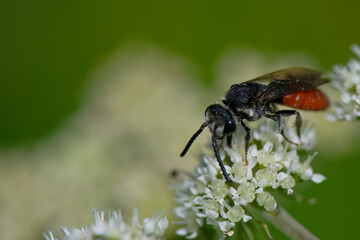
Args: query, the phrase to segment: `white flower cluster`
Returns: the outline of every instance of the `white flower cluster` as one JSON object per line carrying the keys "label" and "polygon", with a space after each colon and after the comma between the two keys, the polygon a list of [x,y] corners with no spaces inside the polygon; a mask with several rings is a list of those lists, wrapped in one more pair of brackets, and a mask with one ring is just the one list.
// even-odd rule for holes
{"label": "white flower cluster", "polygon": [[[310,164],[315,155],[305,156],[306,160],[301,159],[298,153],[299,149],[311,149],[314,145],[314,132],[311,128],[304,126],[301,137],[301,145],[298,149],[294,146],[285,141],[281,135],[276,133],[269,121],[264,121],[257,129],[252,131],[252,139],[248,154],[248,166],[245,165],[244,156],[243,133],[241,129],[233,136],[234,142],[233,148],[228,148],[225,143],[220,155],[233,182],[229,183],[224,179],[215,157],[205,155],[196,169],[193,176],[187,176],[173,184],[176,191],[176,200],[181,205],[175,208],[175,213],[181,219],[177,223],[185,225],[176,232],[188,238],[195,238],[198,234],[198,230],[205,224],[213,225],[218,232],[220,236],[231,235],[235,224],[240,221],[247,222],[253,218],[247,210],[248,205],[264,209],[269,212],[276,211],[277,203],[271,191],[283,191],[287,194],[292,194],[296,182],[303,180],[311,180],[316,183],[322,182],[326,178],[320,174],[314,174]],[[293,128],[286,132],[290,140],[300,142]]]}
{"label": "white flower cluster", "polygon": [[330,121],[340,121],[344,120],[349,121],[360,120],[360,47],[357,45],[352,45],[351,49],[357,57],[352,59],[345,65],[337,65],[333,67],[333,71],[329,75],[332,84],[341,94],[341,98],[333,104],[334,106],[334,112],[328,115],[327,118]]}
{"label": "white flower cluster", "polygon": [[87,240],[100,239],[107,240],[105,239],[118,240],[152,240],[163,239],[162,237],[168,226],[168,221],[166,216],[162,217],[162,212],[158,215],[153,214],[152,218],[148,218],[144,219],[142,224],[139,223],[137,210],[135,208],[130,224],[125,223],[123,219],[120,211],[113,211],[106,222],[103,211],[92,210],[93,212],[95,223],[89,227],[84,227],[80,229],[75,228],[71,229],[62,226],[62,230],[64,234],[64,238],[55,238],[50,231],[48,235],[44,234],[46,240]]}

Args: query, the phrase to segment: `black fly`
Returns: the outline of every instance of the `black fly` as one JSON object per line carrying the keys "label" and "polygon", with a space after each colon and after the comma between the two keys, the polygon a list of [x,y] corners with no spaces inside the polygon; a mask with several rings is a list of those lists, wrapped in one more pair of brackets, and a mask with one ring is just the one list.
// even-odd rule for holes
{"label": "black fly", "polygon": [[232,85],[222,101],[224,105],[217,104],[213,104],[208,107],[205,112],[205,121],[200,128],[191,138],[180,155],[182,157],[186,154],[193,142],[207,125],[212,133],[212,145],[223,175],[228,182],[232,181],[228,174],[220,157],[216,140],[219,139],[227,138],[227,144],[231,147],[232,134],[234,133],[239,123],[246,132],[245,139],[245,163],[247,166],[247,155],[250,139],[250,128],[247,127],[244,120],[250,121],[254,121],[264,116],[278,122],[279,131],[286,141],[296,145],[299,145],[291,141],[285,136],[283,126],[282,117],[296,115],[295,126],[300,140],[300,128],[302,124],[302,119],[298,111],[294,110],[285,110],[277,111],[272,104],[281,104],[299,109],[316,111],[326,109],[328,105],[327,97],[316,88],[329,81],[321,77],[321,72],[309,69],[301,68],[290,68],[270,73],[242,83]]}

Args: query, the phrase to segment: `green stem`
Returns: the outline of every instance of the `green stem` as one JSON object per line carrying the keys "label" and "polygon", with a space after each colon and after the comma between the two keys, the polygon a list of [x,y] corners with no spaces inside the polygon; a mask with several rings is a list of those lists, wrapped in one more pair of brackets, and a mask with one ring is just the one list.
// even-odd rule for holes
{"label": "green stem", "polygon": [[277,214],[273,216],[266,212],[263,212],[264,217],[265,217],[273,224],[285,234],[292,239],[297,240],[319,240],[319,238],[312,233],[307,229],[287,212],[287,211],[280,207],[278,208],[278,212]]}

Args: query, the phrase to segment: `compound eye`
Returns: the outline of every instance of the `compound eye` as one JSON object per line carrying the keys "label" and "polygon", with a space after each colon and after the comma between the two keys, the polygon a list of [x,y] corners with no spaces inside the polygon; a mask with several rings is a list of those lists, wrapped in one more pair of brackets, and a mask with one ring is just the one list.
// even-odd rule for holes
{"label": "compound eye", "polygon": [[236,129],[237,125],[235,119],[228,119],[225,124],[224,131],[224,135],[231,135]]}

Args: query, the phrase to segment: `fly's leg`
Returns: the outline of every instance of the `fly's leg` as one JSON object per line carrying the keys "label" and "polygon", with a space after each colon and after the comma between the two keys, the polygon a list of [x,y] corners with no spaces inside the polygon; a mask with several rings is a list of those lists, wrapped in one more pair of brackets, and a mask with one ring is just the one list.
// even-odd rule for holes
{"label": "fly's leg", "polygon": [[248,148],[250,140],[250,132],[251,132],[250,128],[247,127],[243,121],[242,119],[240,122],[242,127],[243,127],[246,132],[245,139],[245,165],[248,165],[247,155],[248,151]]}
{"label": "fly's leg", "polygon": [[281,116],[289,117],[288,116],[296,115],[295,125],[297,134],[299,138],[299,139],[301,143],[301,136],[300,129],[303,123],[302,118],[299,112],[295,110],[283,110],[275,112]]}
{"label": "fly's leg", "polygon": [[232,135],[228,135],[226,140],[227,144],[228,147],[231,148],[232,148]]}
{"label": "fly's leg", "polygon": [[222,161],[219,153],[218,148],[216,141],[215,135],[212,135],[212,144],[215,154],[217,160],[223,175],[228,182],[232,182],[231,178],[229,176],[226,171],[225,167]]}
{"label": "fly's leg", "polygon": [[297,146],[299,146],[299,144],[293,142],[286,137],[284,133],[284,129],[282,119],[281,117],[286,117],[294,115],[296,115],[295,125],[296,127],[296,131],[300,141],[301,143],[301,139],[300,130],[302,124],[302,120],[301,116],[299,112],[295,110],[283,110],[279,111],[275,111],[273,115],[267,114],[263,115],[266,117],[278,122],[279,127],[279,131],[286,141]]}

